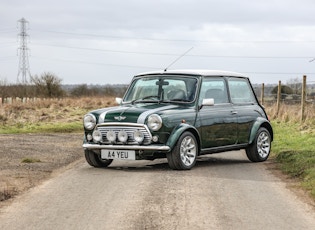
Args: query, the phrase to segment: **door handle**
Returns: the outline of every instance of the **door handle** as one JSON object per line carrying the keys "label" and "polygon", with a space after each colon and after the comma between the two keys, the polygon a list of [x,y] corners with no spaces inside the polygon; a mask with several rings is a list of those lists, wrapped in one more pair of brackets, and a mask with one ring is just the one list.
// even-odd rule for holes
{"label": "door handle", "polygon": [[238,112],[236,111],[231,111],[231,114],[234,115],[238,114]]}

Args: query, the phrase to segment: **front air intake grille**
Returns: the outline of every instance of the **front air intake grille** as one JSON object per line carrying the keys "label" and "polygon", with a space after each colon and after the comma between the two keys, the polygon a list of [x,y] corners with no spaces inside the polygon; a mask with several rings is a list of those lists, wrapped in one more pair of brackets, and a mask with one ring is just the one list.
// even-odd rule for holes
{"label": "front air intake grille", "polygon": [[[139,143],[135,141],[134,137],[134,133],[135,131],[139,131],[143,133],[144,137],[144,141],[140,144],[144,145],[148,145],[151,143],[152,137],[147,126],[139,124],[127,123],[129,124],[118,123],[116,124],[98,124],[97,129],[101,132],[103,140],[102,143],[105,144],[117,144],[134,145],[138,145]],[[119,142],[118,138],[118,134],[121,130],[125,131],[127,133],[128,137],[127,141],[128,142],[124,143]],[[108,140],[106,135],[109,131],[113,131],[116,135],[116,141],[113,143]]]}

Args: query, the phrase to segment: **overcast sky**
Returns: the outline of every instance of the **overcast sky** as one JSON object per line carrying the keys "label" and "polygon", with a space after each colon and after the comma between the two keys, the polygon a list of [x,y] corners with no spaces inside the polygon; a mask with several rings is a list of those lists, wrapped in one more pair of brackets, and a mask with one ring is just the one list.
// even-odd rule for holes
{"label": "overcast sky", "polygon": [[250,77],[252,83],[276,83],[280,80],[284,83],[291,79],[300,78],[306,73],[309,82],[315,83],[315,61],[310,62],[315,56],[315,0],[309,0],[222,0],[218,1],[210,0],[81,0],[56,0],[52,1],[34,0],[1,0],[0,7],[0,80],[14,84],[18,78],[19,55],[18,48],[20,44],[19,36],[20,30],[18,20],[24,18],[29,22],[27,26],[30,71],[32,75],[40,75],[46,72],[50,72],[61,78],[63,84],[124,84],[129,83],[133,75],[141,72],[164,69],[185,52],[190,50],[187,54],[172,65],[169,69],[205,69],[226,70],[240,72]]}

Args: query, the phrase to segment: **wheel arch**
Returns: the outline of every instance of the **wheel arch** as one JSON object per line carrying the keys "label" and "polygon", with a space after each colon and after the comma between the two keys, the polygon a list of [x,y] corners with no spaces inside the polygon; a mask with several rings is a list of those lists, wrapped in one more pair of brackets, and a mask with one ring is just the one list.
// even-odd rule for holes
{"label": "wheel arch", "polygon": [[184,132],[188,131],[192,133],[195,137],[197,141],[198,145],[198,156],[200,152],[200,135],[198,131],[195,127],[188,124],[186,124],[182,123],[175,128],[173,130],[166,144],[166,145],[170,146],[170,147],[172,151],[177,142],[179,138]]}
{"label": "wheel arch", "polygon": [[258,133],[259,128],[263,127],[267,129],[270,134],[271,140],[272,142],[274,137],[273,130],[273,129],[270,123],[267,119],[259,118],[254,122],[254,123],[252,127],[249,140],[249,144],[252,144],[255,138],[257,131]]}

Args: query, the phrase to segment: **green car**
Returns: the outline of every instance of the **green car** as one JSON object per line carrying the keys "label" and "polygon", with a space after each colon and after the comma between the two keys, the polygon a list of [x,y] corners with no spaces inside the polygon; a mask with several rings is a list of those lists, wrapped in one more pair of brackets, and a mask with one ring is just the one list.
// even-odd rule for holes
{"label": "green car", "polygon": [[139,74],[134,77],[123,98],[117,98],[118,106],[114,107],[98,109],[90,112],[84,116],[84,141],[83,146],[86,160],[92,167],[108,167],[114,159],[133,160],[153,160],[159,158],[167,158],[170,168],[180,170],[189,170],[195,165],[197,157],[201,155],[227,151],[245,149],[248,159],[253,162],[265,161],[270,153],[273,136],[273,130],[264,109],[259,103],[255,95],[249,79],[242,74],[224,71],[200,70],[166,70]]}

